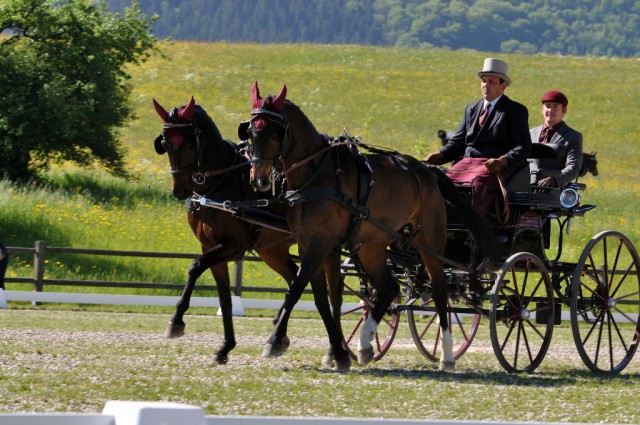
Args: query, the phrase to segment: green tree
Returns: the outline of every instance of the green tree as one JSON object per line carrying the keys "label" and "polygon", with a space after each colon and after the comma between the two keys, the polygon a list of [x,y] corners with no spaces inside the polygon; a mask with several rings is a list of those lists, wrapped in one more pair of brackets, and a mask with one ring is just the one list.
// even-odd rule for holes
{"label": "green tree", "polygon": [[116,132],[133,116],[128,100],[131,89],[126,66],[144,61],[155,47],[156,40],[150,30],[153,19],[146,17],[137,3],[117,14],[108,13],[105,3],[97,3],[90,0],[5,0],[0,5],[0,137],[0,174],[13,180],[34,177],[37,168],[45,168],[56,161],[70,160],[85,166],[96,160],[116,174],[123,174],[123,153]]}

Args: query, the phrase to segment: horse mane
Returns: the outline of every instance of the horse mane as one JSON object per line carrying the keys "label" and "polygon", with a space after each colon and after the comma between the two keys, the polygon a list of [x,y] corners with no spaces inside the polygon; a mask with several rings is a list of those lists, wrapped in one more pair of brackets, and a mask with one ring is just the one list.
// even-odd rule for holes
{"label": "horse mane", "polygon": [[218,128],[212,119],[205,110],[200,105],[196,104],[194,108],[194,119],[199,129],[208,135],[214,138],[216,142],[223,142],[224,140]]}
{"label": "horse mane", "polygon": [[301,109],[294,103],[286,98],[282,112],[284,116],[286,121],[292,124],[292,128],[304,128],[303,132],[304,131],[311,131],[315,135],[322,139],[321,135],[311,121]]}

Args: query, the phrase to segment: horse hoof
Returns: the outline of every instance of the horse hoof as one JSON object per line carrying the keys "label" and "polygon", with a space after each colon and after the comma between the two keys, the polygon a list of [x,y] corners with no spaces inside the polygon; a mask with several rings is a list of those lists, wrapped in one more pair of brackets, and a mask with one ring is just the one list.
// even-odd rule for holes
{"label": "horse hoof", "polygon": [[283,352],[287,350],[290,346],[290,340],[288,336],[286,334],[282,339],[282,344],[284,348]]}
{"label": "horse hoof", "polygon": [[347,372],[350,370],[351,364],[351,360],[349,354],[342,359],[336,359],[336,361],[335,370],[339,372]]}
{"label": "horse hoof", "polygon": [[228,357],[227,355],[217,354],[219,355],[214,355],[214,360],[217,364],[222,365],[226,365],[228,361]]}
{"label": "horse hoof", "polygon": [[327,354],[322,357],[322,366],[326,368],[330,368],[334,367],[334,356],[329,354]]}
{"label": "horse hoof", "polygon": [[282,343],[267,343],[264,348],[262,355],[263,358],[267,358],[280,357],[288,348]]}
{"label": "horse hoof", "polygon": [[358,364],[363,365],[365,365],[372,361],[374,357],[374,351],[372,346],[371,348],[363,349],[358,349],[357,354]]}
{"label": "horse hoof", "polygon": [[170,339],[182,337],[185,333],[185,325],[176,325],[170,322],[165,331],[165,337]]}
{"label": "horse hoof", "polygon": [[441,361],[440,363],[439,370],[442,371],[454,371],[455,369],[455,361]]}

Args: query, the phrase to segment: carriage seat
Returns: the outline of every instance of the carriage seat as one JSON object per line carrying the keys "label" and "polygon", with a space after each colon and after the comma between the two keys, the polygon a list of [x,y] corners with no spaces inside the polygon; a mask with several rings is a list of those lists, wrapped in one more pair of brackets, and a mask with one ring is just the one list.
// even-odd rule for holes
{"label": "carriage seat", "polygon": [[[506,183],[506,188],[508,193],[517,192],[530,192],[530,185],[536,182],[538,176],[560,176],[561,170],[543,169],[533,169],[528,162],[518,167]],[[553,158],[551,159],[561,158],[565,153],[565,147],[561,145],[546,143],[533,143],[531,153],[529,158],[540,159],[544,159]]]}

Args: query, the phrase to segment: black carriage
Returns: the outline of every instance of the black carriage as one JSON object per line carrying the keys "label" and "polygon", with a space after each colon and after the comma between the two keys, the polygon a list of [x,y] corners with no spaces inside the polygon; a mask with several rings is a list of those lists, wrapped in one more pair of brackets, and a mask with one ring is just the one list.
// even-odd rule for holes
{"label": "black carriage", "polygon": [[[501,365],[510,372],[532,372],[539,366],[548,349],[554,328],[568,311],[576,347],[584,363],[594,372],[618,373],[626,367],[635,353],[640,335],[640,259],[631,241],[621,233],[610,230],[599,233],[588,242],[576,263],[562,261],[564,233],[569,233],[573,218],[582,216],[596,206],[582,204],[580,194],[587,186],[577,181],[561,189],[531,187],[528,167],[524,167],[507,182],[503,204],[510,212],[508,219],[494,229],[504,248],[500,262],[478,261],[477,255],[484,240],[475,240],[471,232],[452,217],[446,230],[447,243],[445,257],[411,243],[411,228],[405,237],[395,229],[386,228],[363,208],[326,195],[326,190],[313,192],[313,200],[334,200],[379,227],[397,240],[386,252],[386,266],[402,290],[377,326],[373,341],[373,360],[382,358],[393,342],[402,314],[406,314],[412,337],[419,351],[430,360],[438,360],[441,329],[432,296],[431,283],[418,251],[444,262],[448,301],[447,313],[440,316],[447,319],[454,338],[453,356],[455,360],[465,353],[473,341],[482,317],[488,317],[493,349]],[[347,251],[340,272],[346,291],[359,301],[342,310],[341,328],[348,349],[355,359],[357,335],[371,314],[378,298],[356,256]],[[252,199],[218,202],[196,194],[191,199],[192,205],[212,207],[230,212],[240,219],[284,232],[290,231],[284,217],[260,209],[282,199]],[[270,164],[272,168],[269,178],[258,179],[261,186],[273,188],[278,174],[273,165],[292,149],[291,122],[286,123],[285,114],[258,109],[267,117],[262,124],[276,126],[278,131],[264,132],[277,142],[278,152],[273,158],[252,157],[253,164]],[[346,136],[337,144],[320,135],[296,106],[290,103],[284,105],[294,111],[306,141],[315,140],[317,150],[288,169],[303,166],[310,168],[311,160],[323,161],[340,146],[370,147]],[[203,149],[199,142],[190,147],[197,153],[190,156],[192,168],[200,171],[191,177],[197,186],[205,181],[196,181],[195,176],[218,175],[199,162]],[[558,230],[556,254],[551,258],[546,257],[552,241],[551,222],[556,222]],[[375,149],[377,154],[390,155],[398,165],[397,153]],[[559,153],[547,147],[548,152],[535,153],[539,158]],[[247,133],[249,122],[240,125],[239,133]],[[222,171],[248,164],[241,161],[237,165],[222,167]],[[341,370],[347,370],[351,363],[342,361]],[[292,205],[298,201],[289,196],[284,200]],[[341,341],[332,341],[344,352]],[[458,187],[463,193],[471,188]],[[275,330],[272,337],[281,337]],[[383,268],[385,255],[381,256]]]}
{"label": "black carriage", "polygon": [[[453,260],[445,270],[449,296],[448,314],[454,338],[454,357],[459,359],[471,345],[482,317],[488,318],[491,341],[495,355],[504,369],[510,372],[532,372],[540,365],[550,344],[554,326],[569,318],[575,343],[582,360],[592,372],[618,373],[626,367],[635,353],[640,335],[640,259],[632,243],[625,235],[613,230],[604,231],[594,236],[586,245],[576,263],[562,261],[564,235],[570,232],[572,220],[594,209],[595,205],[581,204],[581,195],[587,186],[577,181],[562,188],[540,188],[530,184],[529,167],[525,166],[510,179],[506,186],[509,215],[507,222],[494,226],[504,252],[500,264],[482,264],[475,269],[470,265],[475,246],[483,241],[474,241],[467,230],[454,222],[449,224],[446,257]],[[400,314],[406,313],[409,329],[419,351],[429,360],[438,361],[440,346],[440,329],[430,293],[430,281],[415,249],[398,243],[388,250],[388,264],[402,289],[401,295],[381,323],[374,340],[376,361],[383,357],[391,345],[400,322]],[[347,258],[342,267],[343,276],[358,276],[358,287],[346,287],[362,301],[350,312],[359,311],[363,314],[350,326],[344,325],[346,341],[351,345],[355,344],[358,327],[363,324],[376,293],[369,287],[366,275],[352,258]],[[548,146],[538,146],[533,153],[534,158],[560,154],[558,150]],[[548,258],[554,237],[557,243],[554,258]],[[552,222],[557,222],[558,234],[552,238]],[[537,170],[541,173],[553,174],[552,170]],[[459,187],[470,193],[471,187]],[[584,165],[580,177],[587,172]]]}

